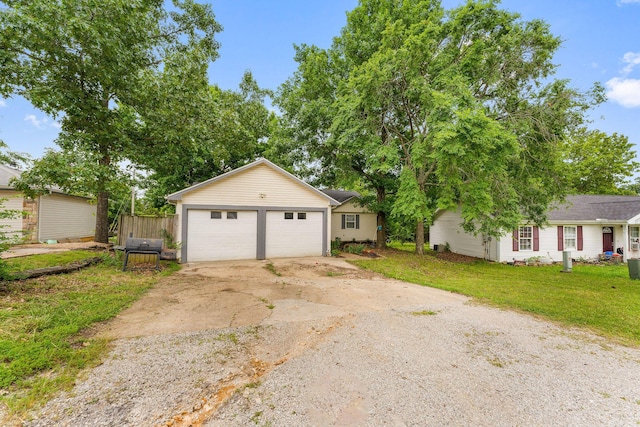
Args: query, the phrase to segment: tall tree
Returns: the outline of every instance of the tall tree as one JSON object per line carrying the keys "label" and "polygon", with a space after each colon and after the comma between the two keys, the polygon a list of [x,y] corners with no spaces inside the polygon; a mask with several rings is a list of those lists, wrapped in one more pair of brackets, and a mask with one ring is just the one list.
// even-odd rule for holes
{"label": "tall tree", "polygon": [[566,81],[552,79],[554,68],[551,59],[560,42],[542,21],[522,21],[518,15],[499,9],[497,0],[469,0],[464,6],[446,11],[438,0],[361,0],[357,8],[348,14],[347,24],[327,54],[339,72],[334,73],[335,89],[330,111],[331,119],[327,143],[347,152],[366,153],[367,162],[377,171],[392,171],[397,174],[399,185],[392,209],[392,215],[414,220],[416,227],[416,251],[422,253],[425,221],[429,222],[437,209],[460,208],[465,231],[490,235],[498,235],[525,220],[541,224],[547,204],[563,194],[564,182],[557,178],[562,169],[562,141],[564,136],[582,123],[584,111],[600,99],[601,89],[597,85],[592,93],[584,94],[571,89]]}
{"label": "tall tree", "polygon": [[636,153],[633,149],[633,144],[629,142],[627,137],[616,133],[609,135],[601,131],[582,128],[565,139],[565,160],[567,164],[566,176],[573,192],[580,194],[629,194],[628,181],[639,170],[640,164],[636,160]]}
{"label": "tall tree", "polygon": [[[131,130],[140,123],[138,108],[151,101],[143,89],[161,83],[158,76],[167,69],[184,68],[206,75],[207,64],[217,56],[218,45],[213,36],[220,30],[209,5],[198,5],[192,0],[173,0],[173,10],[165,10],[163,0],[107,0],[97,3],[91,0],[61,1],[3,0],[5,7],[0,10],[0,92],[3,96],[22,95],[36,107],[55,117],[61,118],[62,133],[57,142],[65,153],[77,152],[95,162],[91,167],[92,192],[97,197],[96,242],[108,242],[108,185],[118,178],[118,163],[125,159],[135,158],[138,148],[131,138]],[[183,91],[206,90],[206,78],[183,82]]]}
{"label": "tall tree", "polygon": [[[196,183],[203,181],[248,163],[263,155],[274,125],[275,115],[265,107],[265,98],[270,92],[260,88],[250,72],[246,72],[237,91],[223,90],[215,85],[195,100],[191,94],[186,94],[177,88],[174,92],[151,97],[162,101],[148,103],[142,114],[142,121],[135,138],[145,149],[138,159],[138,165],[149,171],[146,196],[154,206],[159,208],[166,203],[164,196]],[[197,111],[197,116],[185,116],[184,106],[191,104]],[[178,87],[169,83],[163,87]]]}

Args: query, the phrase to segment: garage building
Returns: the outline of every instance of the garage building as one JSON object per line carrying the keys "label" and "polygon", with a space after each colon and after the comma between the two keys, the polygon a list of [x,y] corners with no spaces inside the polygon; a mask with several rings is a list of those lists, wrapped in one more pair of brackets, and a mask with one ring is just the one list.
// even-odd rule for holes
{"label": "garage building", "polygon": [[327,254],[331,237],[331,208],[340,203],[265,159],[261,159],[247,165],[167,196],[167,200],[176,205],[177,223],[176,240],[181,242],[180,259],[184,262],[312,256],[322,256]]}

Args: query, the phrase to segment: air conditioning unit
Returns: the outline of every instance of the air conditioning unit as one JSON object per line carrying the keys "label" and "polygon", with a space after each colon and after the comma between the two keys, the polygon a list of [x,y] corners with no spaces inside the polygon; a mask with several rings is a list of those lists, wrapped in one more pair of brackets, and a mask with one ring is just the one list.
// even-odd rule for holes
{"label": "air conditioning unit", "polygon": [[631,244],[631,250],[640,250],[640,243],[636,242],[632,243]]}

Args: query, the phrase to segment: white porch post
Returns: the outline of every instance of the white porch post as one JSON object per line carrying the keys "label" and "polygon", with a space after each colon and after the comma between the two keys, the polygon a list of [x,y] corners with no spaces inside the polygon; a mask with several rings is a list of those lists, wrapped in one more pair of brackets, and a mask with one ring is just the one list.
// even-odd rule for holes
{"label": "white porch post", "polygon": [[622,244],[623,252],[623,262],[625,262],[626,264],[629,255],[629,251],[630,245],[628,244],[629,240],[629,227],[628,223],[626,223],[622,226],[623,230],[623,240]]}

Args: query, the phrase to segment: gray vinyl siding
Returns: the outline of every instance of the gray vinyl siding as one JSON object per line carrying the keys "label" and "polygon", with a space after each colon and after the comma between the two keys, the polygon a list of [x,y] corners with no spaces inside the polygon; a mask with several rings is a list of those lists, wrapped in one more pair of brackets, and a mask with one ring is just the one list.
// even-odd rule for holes
{"label": "gray vinyl siding", "polygon": [[40,197],[39,204],[39,214],[38,241],[54,240],[75,239],[89,237],[95,235],[96,205],[91,203],[87,199],[63,195],[53,194]]}
{"label": "gray vinyl siding", "polygon": [[[23,198],[21,194],[15,191],[9,190],[0,190],[0,199],[2,199],[2,208],[6,210],[10,210],[22,212],[23,208]],[[19,214],[12,218],[0,219],[0,230],[10,236],[15,236],[22,237],[22,232],[23,222],[22,215]]]}

